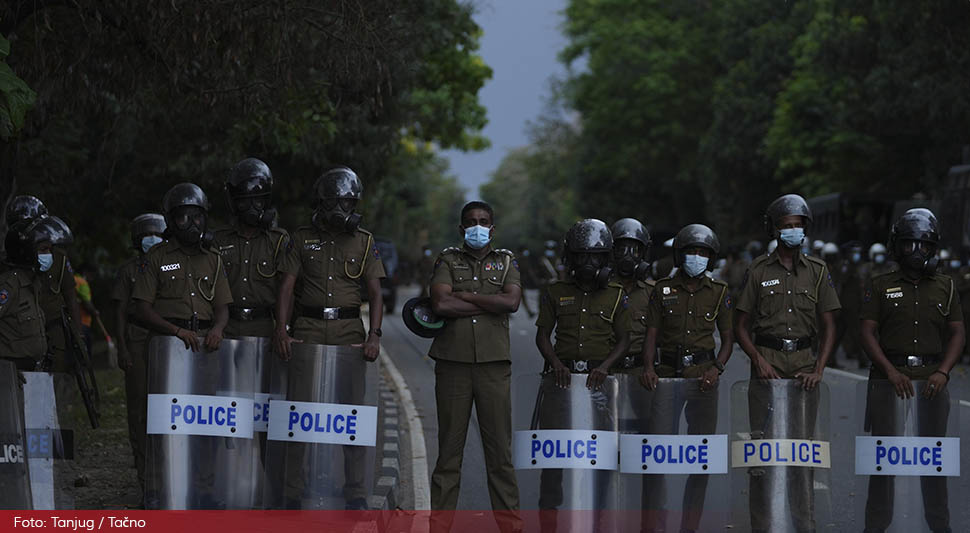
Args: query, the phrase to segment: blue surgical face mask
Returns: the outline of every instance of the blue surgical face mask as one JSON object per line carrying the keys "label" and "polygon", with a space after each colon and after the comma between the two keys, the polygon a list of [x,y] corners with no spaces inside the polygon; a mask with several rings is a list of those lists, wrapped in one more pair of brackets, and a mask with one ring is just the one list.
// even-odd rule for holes
{"label": "blue surgical face mask", "polygon": [[490,228],[479,225],[465,228],[465,243],[471,248],[477,250],[484,248],[490,242]]}
{"label": "blue surgical face mask", "polygon": [[49,271],[53,264],[53,255],[50,253],[46,253],[44,254],[38,254],[38,263],[40,267],[40,271],[44,272]]}
{"label": "blue surgical face mask", "polygon": [[779,230],[779,239],[789,248],[796,248],[801,245],[805,237],[805,233],[804,228],[787,228]]}
{"label": "blue surgical face mask", "polygon": [[961,266],[961,262],[959,259],[955,259],[950,261],[950,267],[953,269],[959,269]]}
{"label": "blue surgical face mask", "polygon": [[699,277],[707,268],[709,260],[707,257],[695,254],[689,254],[684,256],[683,266],[685,273],[690,277]]}
{"label": "blue surgical face mask", "polygon": [[142,252],[146,253],[155,245],[160,243],[164,240],[157,236],[149,235],[142,238],[141,243]]}
{"label": "blue surgical face mask", "polygon": [[874,262],[877,264],[882,264],[885,262],[886,256],[883,254],[878,254],[874,256]]}
{"label": "blue surgical face mask", "polygon": [[544,251],[545,257],[552,258],[556,255],[555,254],[554,250],[548,249]]}
{"label": "blue surgical face mask", "polygon": [[860,262],[861,258],[861,253],[855,252],[857,253],[852,253],[851,257],[852,263],[856,263]]}

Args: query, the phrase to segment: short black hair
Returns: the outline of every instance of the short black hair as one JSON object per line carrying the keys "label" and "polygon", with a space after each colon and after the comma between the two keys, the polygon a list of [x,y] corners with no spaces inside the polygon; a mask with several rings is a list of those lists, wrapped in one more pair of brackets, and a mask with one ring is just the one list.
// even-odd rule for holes
{"label": "short black hair", "polygon": [[487,212],[493,224],[494,224],[494,212],[492,207],[488,203],[481,201],[471,201],[464,205],[461,211],[460,216],[459,223],[461,223],[464,219],[465,214],[469,211],[473,209],[481,209]]}

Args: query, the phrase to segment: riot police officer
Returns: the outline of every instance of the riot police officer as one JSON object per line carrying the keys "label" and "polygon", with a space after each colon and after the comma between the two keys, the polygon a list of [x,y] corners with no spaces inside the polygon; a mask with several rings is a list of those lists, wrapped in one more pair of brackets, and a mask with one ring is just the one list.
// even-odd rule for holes
{"label": "riot police officer", "polygon": [[47,344],[44,325],[44,315],[39,303],[38,295],[37,272],[39,266],[35,241],[36,223],[29,219],[17,220],[9,227],[5,237],[6,258],[0,265],[0,357],[12,361],[20,371],[33,371],[42,365],[47,351]]}
{"label": "riot police officer", "polygon": [[645,260],[649,255],[651,241],[649,233],[644,225],[634,218],[624,218],[615,222],[610,230],[614,240],[613,253],[613,263],[616,268],[616,281],[622,285],[627,299],[627,304],[631,317],[630,343],[627,354],[618,363],[619,368],[639,374],[643,367],[642,350],[647,327],[648,306],[655,282],[648,279],[651,265]]}
{"label": "riot police officer", "polygon": [[[873,363],[869,380],[888,380],[892,387],[870,387],[868,412],[872,435],[896,435],[899,429],[894,414],[892,393],[903,399],[914,396],[913,380],[927,380],[923,396],[919,401],[919,435],[924,436],[946,436],[950,394],[947,389],[951,370],[961,355],[965,340],[962,307],[953,279],[948,275],[937,272],[936,250],[940,240],[940,230],[936,217],[928,209],[909,209],[893,226],[888,246],[900,266],[900,270],[875,276],[866,289],[861,317],[861,333],[863,346]],[[885,531],[892,523],[894,480],[891,476],[870,476],[865,519],[866,531]],[[946,477],[923,477],[921,481],[925,519],[930,529],[935,532],[950,531]]]}
{"label": "riot police officer", "polygon": [[[812,213],[802,196],[787,193],[769,204],[764,219],[767,232],[779,243],[774,251],[753,261],[748,270],[735,310],[735,333],[739,344],[751,360],[751,382],[749,392],[750,417],[753,435],[766,433],[771,389],[766,379],[798,379],[809,394],[804,395],[808,404],[799,419],[790,421],[798,434],[786,438],[810,438],[814,432],[817,405],[816,388],[833,349],[835,334],[834,312],[841,308],[833,283],[824,261],[799,252],[806,230],[812,221]],[[788,494],[791,512],[798,530],[814,530],[813,470],[807,468],[790,468]],[[750,507],[753,530],[770,530],[773,490],[763,469],[751,469],[750,474]],[[818,356],[812,352],[819,332],[821,336]]]}
{"label": "riot police officer", "polygon": [[[380,281],[386,274],[371,233],[359,227],[362,216],[355,211],[362,196],[363,185],[357,174],[347,167],[337,167],[327,171],[317,179],[313,189],[314,209],[310,225],[298,228],[293,235],[293,245],[283,262],[281,269],[282,275],[276,307],[277,318],[274,345],[283,359],[290,359],[292,342],[305,342],[324,345],[352,345],[363,348],[363,357],[368,361],[375,361],[379,355],[383,310]],[[346,509],[367,509],[362,448],[346,446],[344,450],[346,482],[343,489]],[[288,506],[292,506],[306,487],[298,486],[301,472],[287,471]],[[360,280],[364,281],[369,299],[369,331],[365,334],[360,315]],[[291,390],[301,380],[312,380],[314,376],[296,376],[289,374]],[[290,308],[293,308],[292,338],[285,328],[290,322]],[[301,461],[288,461],[288,469],[300,467]],[[297,453],[297,446],[292,446],[292,453]],[[360,383],[361,395],[365,383]]]}
{"label": "riot police officer", "polygon": [[[646,340],[642,351],[644,363],[640,382],[650,390],[656,390],[659,377],[670,378],[679,377],[697,380],[697,386],[688,386],[686,397],[674,397],[672,389],[662,390],[654,397],[647,434],[673,434],[681,411],[685,408],[689,432],[693,434],[710,434],[716,431],[718,379],[733,351],[732,302],[727,283],[711,278],[708,274],[720,249],[719,239],[710,228],[701,224],[691,224],[681,229],[674,238],[673,248],[676,273],[657,282],[650,299]],[[684,516],[681,522],[681,531],[693,531],[698,528],[705,501],[708,475],[690,475],[686,484],[683,499]],[[640,528],[644,530],[664,530],[663,510],[657,509],[658,502],[663,502],[663,476],[645,476],[644,481],[644,522]],[[714,329],[720,334],[721,347],[715,356]]]}
{"label": "riot police officer", "polygon": [[234,302],[229,308],[229,319],[225,334],[230,337],[247,336],[271,338],[274,330],[273,314],[278,290],[278,273],[289,247],[289,235],[285,230],[272,226],[277,213],[272,207],[273,176],[268,166],[259,159],[247,158],[234,165],[230,171],[224,185],[228,206],[235,219],[233,226],[215,232],[214,245],[222,257]]}
{"label": "riot police officer", "polygon": [[132,297],[133,287],[138,277],[147,270],[147,254],[155,246],[163,242],[166,226],[164,216],[154,213],[146,213],[133,218],[130,229],[131,244],[137,254],[119,267],[112,289],[111,298],[115,305],[115,317],[118,330],[118,366],[125,374],[126,403],[128,420],[129,440],[133,454],[140,487],[144,488],[144,476],[147,429],[147,345],[149,330],[142,326],[135,317],[135,301]]}

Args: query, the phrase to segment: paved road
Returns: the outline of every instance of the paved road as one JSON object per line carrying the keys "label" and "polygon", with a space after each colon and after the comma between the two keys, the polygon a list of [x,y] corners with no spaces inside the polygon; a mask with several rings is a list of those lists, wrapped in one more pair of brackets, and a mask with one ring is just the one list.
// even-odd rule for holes
{"label": "paved road", "polygon": [[[428,460],[427,464],[429,477],[437,455],[437,427],[434,394],[434,362],[426,356],[431,341],[411,335],[401,321],[398,312],[385,318],[383,344],[388,355],[401,372],[410,390],[423,426]],[[831,434],[846,436],[857,435],[856,425],[860,411],[866,407],[858,403],[857,384],[863,382],[866,370],[836,371],[829,370],[825,378],[831,389]],[[459,508],[465,510],[480,510],[489,508],[482,450],[478,434],[477,421],[473,417],[466,445]],[[516,404],[521,403],[515,392],[516,384],[524,374],[538,373],[543,365],[534,344],[534,321],[521,306],[509,323],[513,358],[513,397]],[[833,449],[833,465],[831,476],[833,514],[839,517],[852,516],[863,503],[856,495],[866,493],[852,474],[854,458],[846,450]],[[737,347],[722,381],[718,433],[729,433],[730,385],[749,376],[748,358]],[[961,365],[954,371],[950,386],[953,396],[970,399],[970,374],[966,365]],[[963,530],[963,524],[970,524],[970,510],[952,493],[950,499],[954,520],[954,530]],[[970,403],[963,402],[956,415],[964,437],[970,435]],[[402,488],[402,508],[410,508],[409,486],[405,478]],[[964,441],[961,452],[961,464],[970,466],[970,446]],[[403,302],[416,293],[416,289],[407,287],[400,290],[398,301]],[[970,494],[970,476],[964,476],[959,480],[965,495]],[[840,527],[857,527],[839,518]],[[534,304],[537,292],[528,290],[528,296]],[[918,489],[907,497],[918,498]],[[408,463],[408,457],[403,456],[401,461]],[[404,478],[409,476],[405,467]]]}

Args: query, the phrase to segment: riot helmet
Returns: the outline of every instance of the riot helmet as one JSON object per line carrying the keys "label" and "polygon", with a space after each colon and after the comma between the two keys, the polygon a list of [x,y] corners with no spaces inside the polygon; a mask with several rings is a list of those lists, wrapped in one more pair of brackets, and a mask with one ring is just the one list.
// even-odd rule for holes
{"label": "riot helmet", "polygon": [[651,244],[650,234],[643,224],[634,218],[624,218],[615,222],[610,230],[614,240],[613,257],[618,275],[626,278],[645,279],[650,269],[649,263],[645,260],[648,256]]}
{"label": "riot helmet", "polygon": [[[674,238],[673,245],[675,266],[685,269],[690,277],[696,277],[705,271],[709,271],[713,269],[715,261],[720,249],[720,244],[716,235],[711,228],[702,224],[690,224],[681,229]],[[686,251],[694,248],[701,248],[709,251],[709,258],[698,254],[686,254]]]}
{"label": "riot helmet", "polygon": [[[165,219],[162,215],[154,213],[145,213],[135,217],[131,223],[130,233],[132,244],[134,248],[145,252],[157,243],[161,242],[166,231],[166,224]],[[146,243],[146,238],[150,239]]]}
{"label": "riot helmet", "polygon": [[270,228],[276,215],[275,211],[272,207],[272,198],[273,176],[268,166],[261,160],[254,158],[247,158],[234,165],[229,171],[224,187],[230,212],[244,224],[249,226]]}
{"label": "riot helmet", "polygon": [[844,243],[842,247],[849,262],[853,264],[859,264],[862,260],[863,256],[862,256],[864,248],[861,242],[857,241],[851,241]]}
{"label": "riot helmet", "polygon": [[424,338],[431,338],[435,337],[442,332],[445,325],[445,320],[434,313],[430,297],[416,297],[408,300],[403,306],[401,315],[406,327],[413,333]]}
{"label": "riot helmet", "polygon": [[37,246],[39,236],[37,228],[38,220],[20,219],[13,222],[9,227],[4,239],[5,243],[6,257],[5,262],[11,265],[33,270],[39,270]]}
{"label": "riot helmet", "polygon": [[340,166],[329,170],[318,178],[314,186],[314,212],[312,218],[312,222],[315,228],[322,230],[326,227],[341,231],[353,232],[358,228],[362,217],[355,210],[357,204],[361,198],[363,187],[361,181],[354,171],[347,167]]}
{"label": "riot helmet", "polygon": [[[806,230],[813,220],[811,211],[804,198],[796,194],[786,194],[773,201],[768,207],[764,216],[764,222],[767,233],[771,237],[777,238],[778,242],[788,248],[799,248],[804,240]],[[803,227],[778,229],[778,225],[781,219],[788,216],[801,216],[804,220]]]}
{"label": "riot helmet", "polygon": [[916,208],[906,211],[892,226],[889,244],[889,248],[897,262],[905,268],[923,275],[929,275],[936,271],[939,260],[936,253],[937,246],[940,240],[939,224],[935,216],[930,210],[923,208]]}
{"label": "riot helmet", "polygon": [[[880,263],[884,262],[885,258],[887,254],[887,250],[886,246],[881,243],[875,243],[870,246],[868,252],[868,256],[869,260],[875,262]],[[881,256],[882,257],[881,261],[876,259]]]}
{"label": "riot helmet", "polygon": [[35,219],[32,234],[35,246],[48,241],[53,246],[70,246],[74,241],[73,233],[67,224],[60,217],[49,215],[45,215]]}
{"label": "riot helmet", "polygon": [[839,249],[837,245],[833,242],[829,242],[824,244],[821,251],[821,255],[822,259],[828,262],[837,259],[839,254]]}
{"label": "riot helmet", "polygon": [[608,265],[613,247],[613,239],[609,229],[605,223],[597,219],[584,219],[574,224],[568,231],[564,239],[565,262],[570,275],[580,283],[600,287],[605,287],[609,281],[611,270]]}
{"label": "riot helmet", "polygon": [[181,183],[171,188],[163,197],[163,208],[167,232],[172,235],[183,245],[193,245],[201,243],[209,237],[206,233],[207,227],[207,214],[209,207],[208,199],[200,187],[191,183]]}
{"label": "riot helmet", "polygon": [[20,220],[32,220],[49,213],[43,202],[34,196],[28,195],[21,195],[13,198],[7,206],[6,217],[6,223],[10,226]]}

